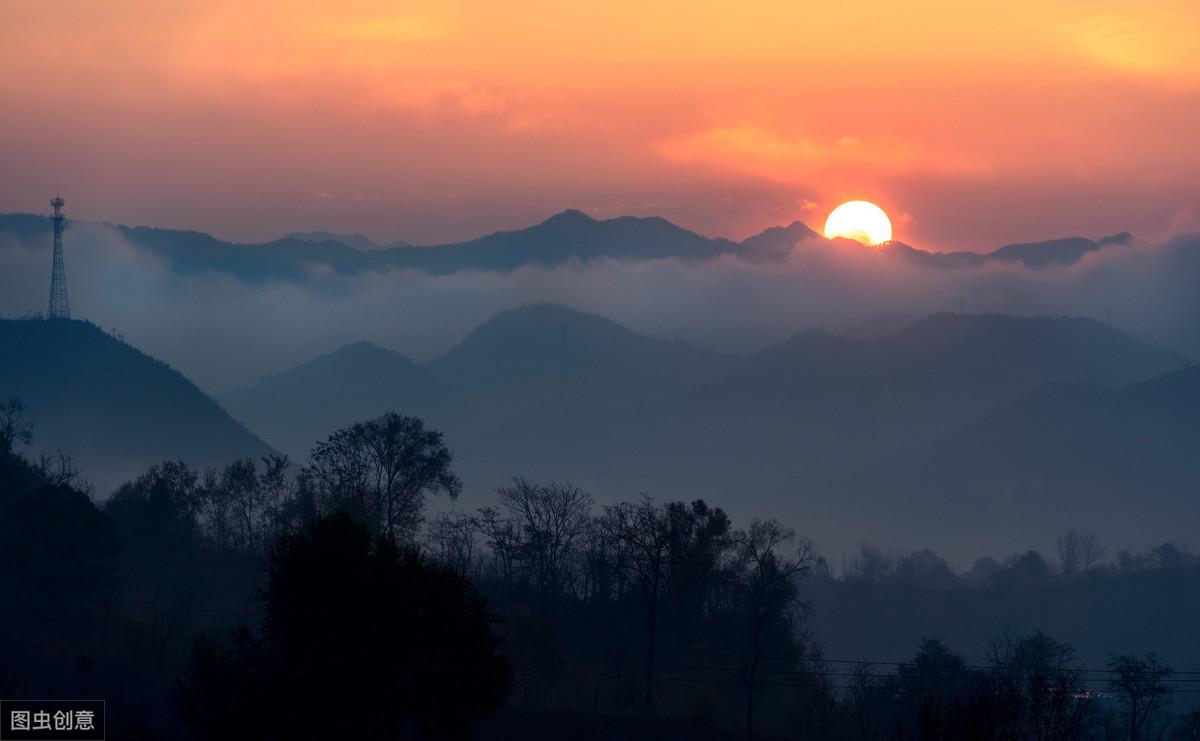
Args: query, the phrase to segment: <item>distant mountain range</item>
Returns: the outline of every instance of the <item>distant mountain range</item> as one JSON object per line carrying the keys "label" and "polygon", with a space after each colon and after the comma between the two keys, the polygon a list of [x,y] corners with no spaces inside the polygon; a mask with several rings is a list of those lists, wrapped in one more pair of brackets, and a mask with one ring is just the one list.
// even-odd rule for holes
{"label": "distant mountain range", "polygon": [[[815,248],[830,243],[801,222],[771,228],[739,242],[703,236],[656,217],[621,217],[599,221],[577,210],[567,210],[526,229],[498,232],[465,242],[418,247],[401,241],[382,247],[360,234],[342,235],[325,232],[295,233],[266,243],[242,244],[223,241],[202,232],[123,226],[112,226],[135,248],[157,256],[178,273],[220,272],[232,275],[243,281],[306,280],[316,265],[344,274],[409,268],[439,275],[465,270],[508,271],[531,265],[556,266],[572,261],[680,259],[701,261],[729,255],[756,262],[782,259],[800,244]],[[923,267],[960,268],[990,263],[1019,263],[1031,269],[1068,265],[1101,248],[1128,245],[1132,237],[1124,233],[1094,241],[1080,237],[1006,246],[989,253],[965,252],[932,252],[893,242],[884,247],[884,253]],[[49,244],[51,226],[49,218],[26,214],[0,215],[0,237],[7,233],[29,244]]]}
{"label": "distant mountain range", "polygon": [[[1069,527],[1102,531],[1118,521],[1125,537],[1142,542],[1163,539],[1174,523],[1195,522],[1200,513],[1200,457],[1195,454],[1200,431],[1200,365],[1113,389],[1089,383],[1054,383],[999,408],[987,416],[843,477],[831,477],[820,483],[842,497],[848,509],[868,514],[858,521],[865,531],[928,529],[932,512],[955,527],[942,535],[961,544],[972,543],[981,551],[1009,545],[1013,531],[1045,542]],[[1175,527],[1175,537],[1189,537],[1186,527]]]}
{"label": "distant mountain range", "polygon": [[368,343],[354,343],[219,399],[232,417],[175,371],[82,321],[0,321],[0,397],[21,397],[36,425],[37,449],[69,451],[104,495],[116,483],[165,458],[181,458],[201,467],[279,449],[302,461],[313,444],[339,427],[392,410],[421,417],[446,434],[468,488],[467,509],[488,499],[491,489],[514,475],[575,481],[604,500],[645,492],[661,498],[705,497],[739,517],[774,515],[839,548],[859,538],[931,546],[954,557],[1042,542],[1065,529],[1123,522],[1130,537],[1167,538],[1200,515],[1200,463],[1192,451],[1200,435],[1200,369],[1093,320],[942,314],[855,338],[810,331],[742,360],[681,343],[643,336],[602,317],[541,303],[498,314],[441,357],[421,363]]}
{"label": "distant mountain range", "polygon": [[605,318],[573,311],[559,305],[541,304],[504,312],[475,329],[457,346],[439,358],[418,364],[399,354],[364,342],[348,345],[294,369],[266,378],[251,388],[222,395],[220,399],[233,414],[295,456],[302,457],[315,442],[341,426],[392,408],[423,416],[459,441],[487,439],[497,431],[544,414],[567,414],[576,419],[603,420],[672,398],[714,379],[733,366],[734,359],[685,344],[641,336]]}
{"label": "distant mountain range", "polygon": [[234,420],[216,403],[175,370],[116,339],[86,321],[0,320],[0,399],[19,398],[29,407],[25,418],[34,423],[34,452],[67,452],[102,496],[129,476],[165,459],[182,459],[197,467],[223,464],[241,457],[257,457],[273,452],[269,446]]}
{"label": "distant mountain range", "polygon": [[370,251],[389,248],[396,248],[413,246],[406,242],[399,241],[384,245],[379,244],[364,235],[356,233],[350,234],[341,234],[323,231],[314,231],[310,232],[293,232],[286,235],[284,239],[290,239],[311,242],[339,242],[355,249],[363,251]]}
{"label": "distant mountain range", "polygon": [[[972,470],[1018,485],[1033,465],[1020,458],[1028,443],[1068,426],[1096,437],[1136,423],[1142,401],[1117,404],[1106,418],[1083,422],[1052,415],[1057,389],[1084,389],[1102,399],[1121,399],[1156,376],[1163,384],[1186,360],[1137,341],[1102,323],[1081,319],[942,314],[926,317],[881,338],[857,339],[809,331],[742,361],[637,334],[604,319],[552,305],[536,305],[498,315],[441,358],[422,363],[365,343],[351,345],[221,399],[231,413],[298,458],[333,429],[391,408],[417,415],[446,432],[471,491],[484,493],[513,475],[569,479],[609,497],[646,491],[661,497],[706,496],[738,514],[759,515],[764,508],[816,524],[876,535],[890,520],[905,520],[904,538],[952,550],[969,542],[937,527],[941,499],[970,489]],[[1179,462],[1166,452],[1140,458],[1172,477],[1179,471]],[[994,535],[1012,542],[1029,522],[1009,522]],[[1170,386],[1164,395],[1188,404],[1187,390]],[[1049,529],[1073,524],[1060,512],[1046,520]],[[1101,445],[1094,454],[1108,458],[1096,471],[1119,460]],[[941,481],[934,492],[922,492],[922,481]],[[1073,466],[1084,471],[1091,460],[1075,456]],[[1137,487],[1126,477],[1126,497]],[[1189,429],[1180,439],[1199,440]]]}

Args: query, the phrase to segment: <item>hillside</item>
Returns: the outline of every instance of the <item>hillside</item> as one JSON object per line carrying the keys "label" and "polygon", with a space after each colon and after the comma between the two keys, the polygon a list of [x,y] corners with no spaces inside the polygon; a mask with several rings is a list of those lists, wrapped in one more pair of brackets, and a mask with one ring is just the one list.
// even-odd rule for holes
{"label": "hillside", "polygon": [[[450,435],[457,449],[471,448],[481,455],[505,444],[501,430],[565,412],[577,425],[587,420],[602,424],[607,415],[627,414],[641,405],[661,401],[716,378],[732,364],[732,359],[685,344],[642,336],[606,319],[546,303],[503,312],[481,325],[445,355],[418,365],[395,353],[364,343],[349,345],[289,371],[265,378],[255,386],[220,397],[233,414],[289,453],[302,457],[314,443],[342,425],[392,409],[421,416]],[[532,444],[543,444],[551,435],[544,428],[541,435]]]}
{"label": "hillside", "polygon": [[[1139,342],[1106,325],[1091,320],[940,314],[867,340],[808,331],[744,360],[734,360],[687,345],[641,336],[607,319],[552,305],[534,305],[496,315],[442,357],[416,364],[393,352],[363,344],[348,346],[222,399],[234,415],[292,455],[303,458],[313,443],[338,427],[392,409],[420,416],[447,434],[469,489],[481,494],[513,475],[570,479],[603,495],[645,491],[661,496],[689,497],[704,491],[738,512],[742,501],[769,502],[782,511],[822,509],[831,520],[851,514],[839,498],[847,488],[869,500],[890,494],[844,478],[899,452],[963,429],[1050,382],[1089,382],[1101,388],[1144,379],[1181,367],[1182,358]],[[804,505],[792,500],[796,491],[804,491]]]}
{"label": "hillside", "polygon": [[830,470],[858,465],[977,418],[1045,384],[1063,380],[1090,380],[1107,385],[1143,379],[1181,366],[1180,356],[1145,345],[1103,324],[1085,319],[1019,318],[996,315],[937,314],[921,320],[893,334],[878,339],[856,340],[817,331],[806,332],[748,359],[728,375],[680,400],[664,423],[675,432],[658,434],[692,441],[690,448],[716,457],[729,442],[723,431],[737,430],[736,444],[744,446],[744,456],[761,461],[764,469],[785,477],[788,471]]}
{"label": "hillside", "polygon": [[[914,447],[864,471],[828,483],[850,501],[864,504],[866,528],[897,528],[916,541],[931,543],[940,549],[960,548],[968,541],[983,552],[1000,544],[1046,542],[1070,528],[1103,530],[1120,521],[1123,535],[1135,543],[1145,538],[1193,540],[1195,519],[1200,516],[1200,461],[1195,454],[1195,440],[1200,439],[1200,367],[1194,366],[1112,390],[1095,384],[1063,383],[1049,385],[949,434]],[[951,533],[935,527],[942,518],[959,524]]]}
{"label": "hillside", "polygon": [[103,496],[123,479],[165,459],[182,459],[196,466],[220,465],[240,457],[266,455],[272,449],[230,417],[219,406],[177,371],[108,335],[90,323],[80,321],[0,320],[0,398],[19,397],[28,407],[27,417],[35,423],[33,452],[66,451]]}

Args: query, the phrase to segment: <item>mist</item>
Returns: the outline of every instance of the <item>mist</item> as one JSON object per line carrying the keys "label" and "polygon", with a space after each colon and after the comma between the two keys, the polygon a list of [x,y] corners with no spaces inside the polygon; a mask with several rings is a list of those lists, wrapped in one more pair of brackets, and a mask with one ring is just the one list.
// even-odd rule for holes
{"label": "mist", "polygon": [[[238,388],[351,342],[366,340],[421,360],[440,355],[497,312],[530,303],[552,302],[608,317],[636,331],[738,355],[750,354],[806,329],[865,332],[880,318],[896,321],[942,311],[993,312],[1017,315],[1085,316],[1105,321],[1141,339],[1194,356],[1200,351],[1200,297],[1190,288],[1200,267],[1196,237],[1179,237],[1163,245],[1109,246],[1068,267],[1033,269],[1012,265],[946,269],[917,266],[878,251],[819,240],[800,242],[782,261],[750,262],[731,255],[699,263],[674,259],[577,261],[555,268],[529,266],[507,273],[473,270],[438,276],[409,269],[348,276],[314,265],[306,281],[247,284],[225,273],[182,274],[125,241],[118,230],[101,224],[73,223],[66,236],[66,266],[73,316],[89,320],[177,368],[211,394]],[[0,240],[0,314],[11,317],[44,310],[50,265],[49,244],[25,244],[8,235]]]}

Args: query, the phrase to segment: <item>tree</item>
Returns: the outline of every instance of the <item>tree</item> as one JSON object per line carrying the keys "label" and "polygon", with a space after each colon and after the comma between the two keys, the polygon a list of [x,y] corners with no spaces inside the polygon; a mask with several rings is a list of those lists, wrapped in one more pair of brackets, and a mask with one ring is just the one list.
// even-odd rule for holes
{"label": "tree", "polygon": [[665,507],[665,512],[671,568],[666,597],[670,611],[672,634],[683,640],[698,637],[688,631],[699,630],[714,597],[724,584],[726,562],[732,542],[731,522],[722,508],[710,506],[702,500],[695,500],[689,504],[684,502],[670,502]]}
{"label": "tree", "polygon": [[14,397],[5,402],[0,404],[0,454],[8,454],[14,450],[15,444],[20,443],[28,446],[33,441],[33,424],[23,419],[27,409],[26,405],[19,399]]}
{"label": "tree", "polygon": [[923,638],[911,662],[899,665],[897,676],[910,721],[919,730],[919,737],[927,739],[945,739],[954,738],[958,729],[954,712],[960,693],[969,686],[972,676],[961,656],[936,638]]}
{"label": "tree", "polygon": [[847,580],[861,581],[868,583],[883,583],[894,575],[896,564],[895,559],[887,554],[880,548],[863,542],[860,546],[858,554],[845,559],[843,571]]}
{"label": "tree", "polygon": [[1081,738],[1091,702],[1072,648],[1069,644],[1059,642],[1038,631],[1026,636],[1005,635],[993,642],[989,650],[991,693],[1001,737],[1030,737],[1036,739]]}
{"label": "tree", "polygon": [[1023,553],[1010,556],[1005,560],[1004,564],[995,576],[995,584],[1002,588],[1020,588],[1041,586],[1048,582],[1051,576],[1051,569],[1041,554],[1034,550],[1030,550]]}
{"label": "tree", "polygon": [[427,537],[433,556],[437,562],[451,569],[465,577],[471,575],[475,563],[477,539],[477,527],[473,518],[457,513],[443,513],[429,524]]}
{"label": "tree", "polygon": [[618,552],[615,560],[627,570],[629,578],[636,586],[644,605],[647,636],[644,701],[647,712],[654,712],[654,676],[661,601],[671,569],[669,528],[664,514],[648,496],[635,503],[624,502],[606,508],[600,525],[609,542]]}
{"label": "tree", "polygon": [[1069,579],[1092,570],[1103,556],[1104,550],[1095,533],[1083,533],[1073,529],[1057,540],[1057,552],[1063,577]]}
{"label": "tree", "polygon": [[580,489],[568,483],[553,483],[540,486],[518,476],[511,485],[497,490],[501,505],[507,512],[521,536],[524,564],[529,571],[536,592],[550,599],[557,599],[567,580],[570,562],[591,526],[590,512],[592,504],[592,498]]}
{"label": "tree", "polygon": [[258,637],[241,630],[225,647],[202,641],[195,646],[190,670],[176,690],[181,714],[207,739],[355,738],[360,739],[452,739],[465,737],[473,723],[497,709],[508,695],[509,665],[496,651],[498,644],[487,605],[458,573],[429,562],[416,550],[400,546],[387,534],[372,536],[367,528],[346,513],[334,513],[297,534],[282,537],[271,551],[264,599],[265,615]]}
{"label": "tree", "polygon": [[162,591],[176,592],[195,589],[201,536],[198,514],[200,507],[197,474],[182,462],[168,461],[152,467],[135,480],[124,484],[108,499],[104,506],[124,547],[121,557],[121,572],[124,577],[150,593],[138,597],[157,598]]}
{"label": "tree", "polygon": [[795,580],[808,573],[813,556],[811,542],[801,542],[794,555],[784,554],[783,549],[795,539],[795,533],[774,520],[754,520],[748,529],[734,534],[735,568],[740,599],[749,627],[749,658],[744,671],[746,688],[745,729],[747,739],[753,735],[754,696],[758,688],[758,674],[770,627],[774,623],[790,641],[792,631],[791,610],[798,602]]}
{"label": "tree", "polygon": [[1123,707],[1122,718],[1130,741],[1151,737],[1159,724],[1157,716],[1169,701],[1172,689],[1165,681],[1171,673],[1170,668],[1162,664],[1153,652],[1142,657],[1132,655],[1110,656],[1108,668],[1114,675],[1109,682],[1109,689],[1117,694]]}
{"label": "tree", "polygon": [[400,540],[410,540],[419,528],[427,495],[445,494],[453,500],[461,492],[462,482],[451,470],[452,455],[445,445],[441,433],[425,427],[423,420],[390,412],[380,417],[339,430],[313,448],[305,474],[326,501],[325,511],[343,509],[362,519],[375,531],[388,534]]}

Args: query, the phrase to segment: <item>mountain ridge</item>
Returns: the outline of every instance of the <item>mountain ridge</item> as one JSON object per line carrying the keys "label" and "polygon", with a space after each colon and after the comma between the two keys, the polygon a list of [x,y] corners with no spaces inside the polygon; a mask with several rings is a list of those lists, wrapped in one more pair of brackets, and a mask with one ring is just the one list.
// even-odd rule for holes
{"label": "mountain ridge", "polygon": [[[555,267],[572,261],[677,259],[699,261],[729,256],[754,262],[782,260],[800,243],[827,244],[828,240],[800,221],[768,228],[740,241],[704,236],[659,217],[621,216],[601,220],[570,208],[529,227],[487,234],[470,240],[422,246],[399,242],[380,246],[362,235],[325,232],[294,233],[267,242],[246,244],[225,241],[200,231],[106,224],[136,248],[163,258],[175,271],[184,273],[223,272],[252,283],[274,280],[308,281],[313,266],[323,266],[349,276],[370,271],[409,269],[440,275],[466,270],[507,272],[530,266]],[[1030,270],[1069,265],[1098,249],[1131,243],[1130,235],[1123,233],[1095,240],[1074,237],[1003,246],[990,252],[934,252],[893,241],[881,247],[886,254],[924,267],[943,268],[973,267],[989,263],[1018,263]],[[49,218],[30,214],[0,214],[0,237],[7,233],[28,244],[48,243],[51,227]],[[94,223],[68,221],[69,228]]]}
{"label": "mountain ridge", "polygon": [[19,397],[28,407],[27,418],[34,423],[34,452],[61,450],[71,455],[86,477],[103,490],[165,459],[182,459],[197,467],[223,464],[245,457],[256,457],[273,453],[273,449],[225,412],[223,408],[172,367],[107,334],[91,323],[75,320],[0,320],[0,398]]}

